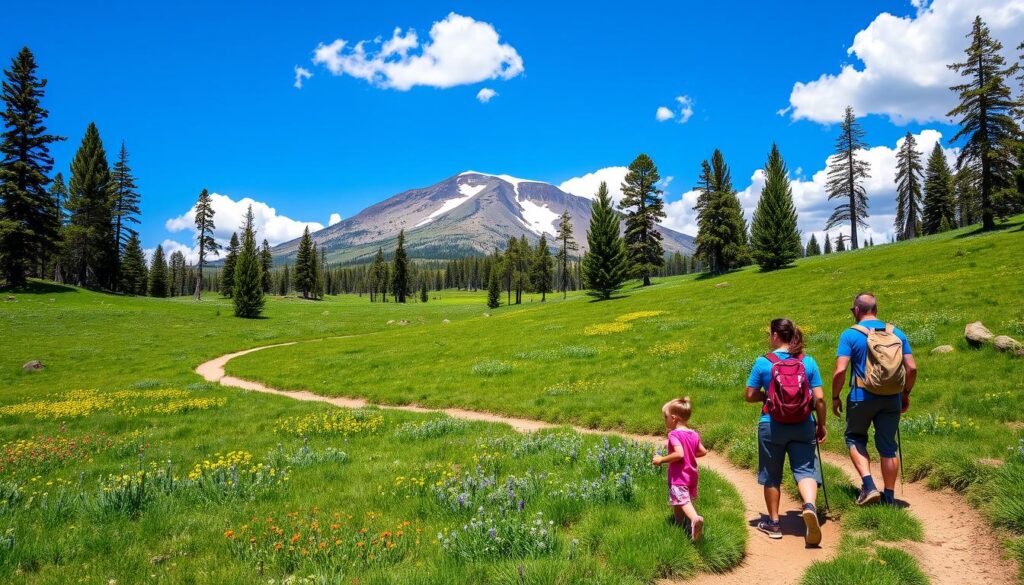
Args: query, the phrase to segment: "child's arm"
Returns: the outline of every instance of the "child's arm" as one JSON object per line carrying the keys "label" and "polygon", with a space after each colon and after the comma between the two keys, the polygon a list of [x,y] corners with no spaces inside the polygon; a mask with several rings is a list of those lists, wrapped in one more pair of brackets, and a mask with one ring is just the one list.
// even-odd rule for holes
{"label": "child's arm", "polygon": [[699,443],[696,452],[696,457],[703,457],[707,455],[708,451],[701,441]]}
{"label": "child's arm", "polygon": [[673,451],[666,455],[660,456],[655,455],[652,460],[652,464],[659,467],[661,464],[670,463],[682,459],[684,456],[683,446],[677,444],[673,446]]}

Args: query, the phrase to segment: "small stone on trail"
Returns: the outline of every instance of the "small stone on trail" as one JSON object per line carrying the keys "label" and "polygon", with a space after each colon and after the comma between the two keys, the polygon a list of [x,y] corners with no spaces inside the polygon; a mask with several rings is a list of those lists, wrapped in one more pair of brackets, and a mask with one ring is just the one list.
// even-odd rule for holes
{"label": "small stone on trail", "polygon": [[949,345],[940,345],[931,350],[930,354],[940,354],[953,353],[955,350],[953,346]]}
{"label": "small stone on trail", "polygon": [[971,347],[977,348],[993,340],[993,333],[979,321],[977,321],[967,325],[965,329],[965,339]]}
{"label": "small stone on trail", "polygon": [[1024,348],[1020,342],[1008,336],[1002,335],[995,337],[993,342],[996,349],[1002,352],[1015,352],[1023,348]]}
{"label": "small stone on trail", "polygon": [[41,371],[46,367],[43,363],[37,360],[33,360],[24,364],[22,368],[23,372],[32,372]]}
{"label": "small stone on trail", "polygon": [[729,286],[731,285],[727,282],[722,282],[715,285],[715,288],[724,288]]}

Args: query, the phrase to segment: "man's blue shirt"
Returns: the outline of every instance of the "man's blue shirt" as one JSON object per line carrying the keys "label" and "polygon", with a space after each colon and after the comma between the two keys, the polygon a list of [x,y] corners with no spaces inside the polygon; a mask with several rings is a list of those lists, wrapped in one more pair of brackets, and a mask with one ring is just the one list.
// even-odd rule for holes
{"label": "man's blue shirt", "polygon": [[[766,392],[771,381],[772,364],[766,357],[760,356],[755,361],[748,377],[747,387],[760,389]],[[809,385],[811,389],[823,386],[820,371],[814,359],[805,354],[802,359],[808,378]],[[792,356],[786,351],[780,349],[773,352],[781,359],[787,359]],[[767,412],[762,414],[759,422],[767,422],[771,420]]]}
{"label": "man's blue shirt", "polygon": [[[837,357],[850,357],[850,367],[854,376],[863,378],[865,375],[867,355],[867,336],[853,328],[849,328],[842,333],[839,340],[837,351]],[[858,402],[870,399],[881,399],[900,400],[899,394],[890,396],[877,395],[858,387],[854,384],[849,393],[848,400],[852,402]],[[912,354],[911,345],[905,333],[898,328],[894,328],[894,333],[902,342],[904,355]],[[885,322],[877,319],[860,321],[859,325],[871,329],[880,329],[885,327]]]}

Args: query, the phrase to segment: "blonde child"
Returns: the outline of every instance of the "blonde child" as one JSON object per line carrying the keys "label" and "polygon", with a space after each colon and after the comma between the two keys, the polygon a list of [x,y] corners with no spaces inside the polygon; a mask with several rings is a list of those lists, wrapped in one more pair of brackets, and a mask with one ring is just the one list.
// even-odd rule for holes
{"label": "blonde child", "polygon": [[693,504],[697,496],[698,475],[697,458],[706,455],[707,451],[701,442],[699,434],[687,426],[692,412],[692,405],[689,397],[675,399],[665,404],[662,409],[665,425],[669,432],[667,443],[668,454],[664,456],[655,455],[652,460],[653,465],[668,464],[668,477],[669,503],[673,508],[676,524],[684,525],[684,520],[689,520],[691,531],[691,539],[695,541],[701,538],[704,522],[703,517],[698,514]]}

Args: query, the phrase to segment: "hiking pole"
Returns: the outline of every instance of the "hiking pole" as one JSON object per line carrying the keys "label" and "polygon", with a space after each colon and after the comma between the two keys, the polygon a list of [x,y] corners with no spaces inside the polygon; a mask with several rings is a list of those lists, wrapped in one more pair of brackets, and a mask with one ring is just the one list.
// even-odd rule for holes
{"label": "hiking pole", "polygon": [[820,443],[816,438],[815,442],[818,456],[819,465],[819,469],[821,477],[821,486],[825,501],[825,506],[829,513],[831,512],[827,493],[823,463],[820,448]]}
{"label": "hiking pole", "polygon": [[902,449],[902,442],[900,429],[898,423],[897,430],[897,441],[899,460],[900,469],[901,489],[901,495],[905,495],[905,480],[903,460]]}

